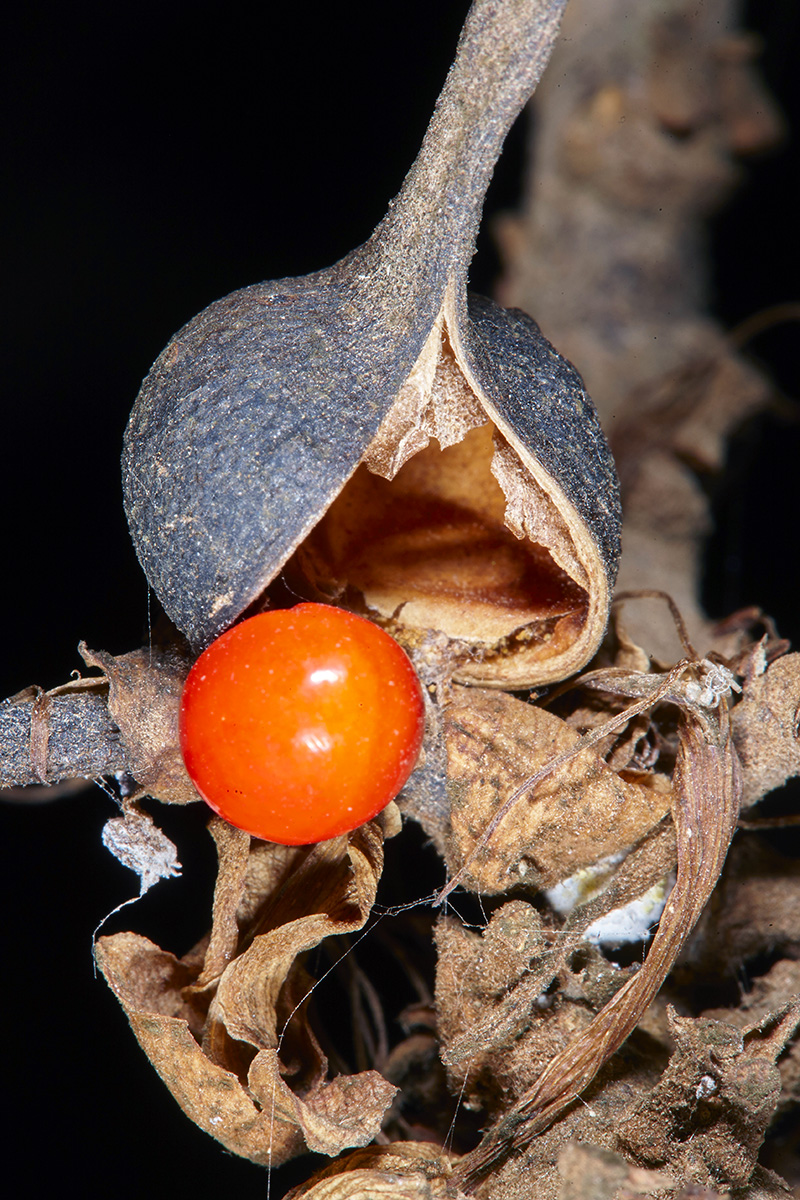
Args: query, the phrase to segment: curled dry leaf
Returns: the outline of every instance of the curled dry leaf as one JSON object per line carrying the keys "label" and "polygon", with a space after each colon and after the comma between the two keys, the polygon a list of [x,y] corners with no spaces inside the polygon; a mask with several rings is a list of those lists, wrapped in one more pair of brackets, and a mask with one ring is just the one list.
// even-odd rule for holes
{"label": "curled dry leaf", "polygon": [[[701,1015],[707,1018],[726,1021],[742,1029],[755,1028],[786,1011],[786,997],[800,997],[800,960],[785,958],[775,963],[766,974],[754,979],[750,991],[743,996],[740,1005],[735,1008],[708,1010]],[[796,1032],[792,1040],[786,1044],[785,1051],[777,1058],[782,1087],[777,1109],[777,1114],[796,1112],[800,1101],[800,1038]]]}
{"label": "curled dry leaf", "polygon": [[649,1166],[668,1165],[679,1177],[701,1186],[744,1187],[751,1178],[765,1131],[776,1109],[781,1089],[781,1077],[776,1061],[800,1023],[800,1001],[795,1000],[744,1031],[718,1020],[682,1018],[670,1010],[670,1024],[675,1046],[668,1068],[652,1091],[622,1119],[619,1130],[620,1146]]}
{"label": "curled dry leaf", "polygon": [[[245,925],[253,910],[248,911],[245,896],[247,885],[256,876],[257,881],[250,891],[261,897],[271,895],[280,877],[276,869],[281,858],[278,847],[271,848],[264,855],[262,844],[252,840],[249,835],[214,815],[209,822],[209,830],[215,841],[219,863],[213,903],[212,926],[201,972],[195,986],[200,989],[219,977],[236,952],[240,935],[240,922]],[[259,857],[268,858],[271,871],[257,874],[255,864]],[[290,862],[298,855],[286,848],[285,858]],[[285,872],[287,865],[281,863]]]}
{"label": "curled dry leaf", "polygon": [[216,826],[220,865],[210,941],[180,960],[136,934],[125,933],[99,939],[97,950],[98,963],[123,1007],[142,1048],[188,1116],[231,1151],[258,1163],[276,1165],[307,1148],[333,1155],[348,1147],[365,1145],[375,1137],[396,1089],[375,1071],[328,1080],[326,1060],[311,1029],[305,1006],[311,986],[297,959],[327,936],[360,930],[370,913],[382,864],[382,834],[374,822],[349,835],[311,848],[285,848],[243,839],[238,831],[226,832]]}
{"label": "curled dry leaf", "polygon": [[80,650],[85,662],[102,670],[109,685],[108,711],[120,732],[126,751],[126,768],[140,786],[140,792],[171,803],[188,803],[198,800],[199,796],[186,771],[179,747],[178,718],[180,694],[192,662],[176,650],[156,648],[138,650],[117,658],[103,651],[92,651],[81,642]]}
{"label": "curled dry leaf", "polygon": [[449,1157],[439,1146],[421,1142],[400,1142],[389,1146],[378,1146],[356,1151],[319,1172],[304,1184],[290,1191],[284,1200],[398,1200],[466,1200],[452,1181],[452,1167]]}
{"label": "curled dry leaf", "polygon": [[485,893],[503,892],[520,881],[535,888],[547,887],[573,874],[579,868],[632,846],[670,810],[670,788],[667,776],[648,774],[641,783],[628,782],[608,766],[594,749],[581,750],[519,799],[485,845],[477,847],[483,833],[501,806],[551,759],[575,748],[581,739],[577,731],[559,717],[504,693],[455,687],[443,714],[448,762],[448,787],[452,831],[447,863],[451,875],[465,868],[459,879],[473,891]]}
{"label": "curled dry leaf", "polygon": [[[581,968],[572,973],[553,943],[560,940],[555,929],[537,927],[536,909],[520,902],[510,902],[495,914],[483,936],[467,932],[454,920],[443,920],[437,929],[439,968],[437,975],[437,1004],[442,1051],[453,1090],[470,1107],[496,1118],[522,1097],[554,1055],[589,1024],[593,1007],[606,1002],[625,981],[628,973],[609,965],[594,949],[581,953]],[[577,937],[570,945],[574,953]]]}
{"label": "curled dry leaf", "polygon": [[752,804],[770,791],[782,785],[789,777],[800,774],[800,654],[787,654],[771,664],[764,674],[745,685],[742,699],[732,713],[733,736],[743,770],[743,805]]}
{"label": "curled dry leaf", "polygon": [[[520,900],[508,902],[495,913],[482,934],[469,931],[456,919],[442,918],[437,927],[437,1026],[443,1059],[458,1086],[463,1083],[467,1071],[474,1077],[483,1074],[487,1065],[498,1066],[498,1051],[505,1049],[531,1024],[531,1010],[536,998],[544,992],[559,968],[558,958],[549,950],[548,931],[534,906]],[[508,1072],[503,1069],[494,1074],[501,1089]]]}

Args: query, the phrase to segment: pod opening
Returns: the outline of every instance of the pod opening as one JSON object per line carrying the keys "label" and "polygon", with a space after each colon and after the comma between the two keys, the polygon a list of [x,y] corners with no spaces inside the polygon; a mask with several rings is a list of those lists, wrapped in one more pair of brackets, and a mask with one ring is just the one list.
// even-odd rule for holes
{"label": "pod opening", "polygon": [[581,635],[589,609],[588,589],[563,567],[545,545],[513,528],[512,497],[515,456],[495,426],[482,415],[483,423],[467,430],[458,442],[444,446],[434,437],[404,461],[389,479],[362,463],[284,569],[284,580],[298,592],[360,611],[382,624],[413,653],[435,637],[445,639],[457,664],[456,679],[506,686],[542,680],[550,675],[547,664],[567,653]]}

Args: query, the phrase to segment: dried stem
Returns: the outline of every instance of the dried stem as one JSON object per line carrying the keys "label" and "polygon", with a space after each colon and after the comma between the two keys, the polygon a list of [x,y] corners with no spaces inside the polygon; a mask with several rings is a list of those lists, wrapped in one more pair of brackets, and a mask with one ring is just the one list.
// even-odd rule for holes
{"label": "dried stem", "polygon": [[535,89],[555,43],[567,0],[475,0],[467,17],[454,62],[441,93],[418,156],[392,206],[365,249],[378,250],[379,269],[403,275],[419,260],[419,246],[426,247],[427,258],[439,257],[444,249],[448,260],[443,264],[448,279],[464,280],[472,256],[485,193],[507,132]]}
{"label": "dried stem", "polygon": [[109,714],[106,694],[92,691],[63,691],[56,689],[55,693],[23,694],[19,699],[13,698],[0,706],[0,788],[33,784],[48,784],[75,777],[90,779],[129,769],[128,753],[120,738],[120,731]]}

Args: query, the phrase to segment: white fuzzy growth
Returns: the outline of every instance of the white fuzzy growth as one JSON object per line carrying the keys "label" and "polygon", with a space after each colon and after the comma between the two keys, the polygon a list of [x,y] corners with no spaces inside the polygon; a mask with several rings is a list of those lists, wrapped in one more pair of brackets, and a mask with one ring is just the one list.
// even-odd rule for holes
{"label": "white fuzzy growth", "polygon": [[147,814],[129,808],[122,816],[109,819],[103,828],[102,839],[104,845],[120,863],[137,873],[140,881],[139,894],[119,904],[104,917],[95,929],[92,936],[93,953],[98,932],[111,917],[140,898],[159,880],[180,875],[181,865],[177,858],[177,849],[170,839],[158,828]]}
{"label": "white fuzzy growth", "polygon": [[702,707],[715,708],[723,697],[729,694],[731,690],[738,692],[742,690],[731,671],[719,664],[704,659],[700,665],[701,669],[701,677],[699,681],[687,680],[684,686],[684,691],[688,700]]}
{"label": "white fuzzy growth", "polygon": [[575,874],[548,889],[544,893],[550,905],[562,916],[566,916],[577,906],[587,903],[603,892],[612,878],[615,869],[625,856],[622,852],[605,857],[588,867],[579,869]]}
{"label": "white fuzzy growth", "polygon": [[[618,946],[640,942],[648,938],[653,927],[659,921],[674,883],[674,874],[661,880],[640,897],[626,905],[607,914],[591,924],[583,934],[583,940],[598,946]],[[582,870],[545,892],[548,902],[562,915],[566,915],[579,905],[584,904],[605,890],[616,866],[625,855],[612,855]]]}
{"label": "white fuzzy growth", "polygon": [[102,834],[103,843],[119,862],[136,872],[140,880],[140,896],[144,895],[155,883],[162,879],[179,875],[181,868],[174,843],[157,827],[149,816],[141,812],[127,811],[124,816],[112,818],[105,824]]}

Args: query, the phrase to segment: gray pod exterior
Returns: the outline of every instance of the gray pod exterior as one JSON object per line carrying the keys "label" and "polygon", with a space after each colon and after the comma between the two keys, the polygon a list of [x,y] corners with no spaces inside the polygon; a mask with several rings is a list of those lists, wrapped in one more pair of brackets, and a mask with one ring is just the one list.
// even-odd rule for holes
{"label": "gray pod exterior", "polygon": [[[407,321],[395,296],[391,313],[371,307],[344,263],[324,273],[249,287],[212,305],[175,335],[146,377],[126,431],[121,465],[125,506],[135,548],[146,575],[169,617],[193,645],[201,649],[232,624],[269,584],[352,476],[420,353],[437,314],[418,302],[409,304]],[[502,309],[483,297],[472,296],[460,332],[468,362],[483,391],[520,440],[554,478],[585,523],[598,548],[611,589],[619,556],[620,515],[618,486],[612,458],[578,372],[557,353],[526,314]]]}
{"label": "gray pod exterior", "polygon": [[171,620],[193,645],[203,648],[233,622],[277,573],[353,472],[420,351],[435,315],[416,309],[403,329],[385,321],[358,295],[348,274],[335,268],[322,273],[247,287],[209,306],[174,336],[145,379],[125,433],[122,461],[124,503],[134,545],[145,574]]}

